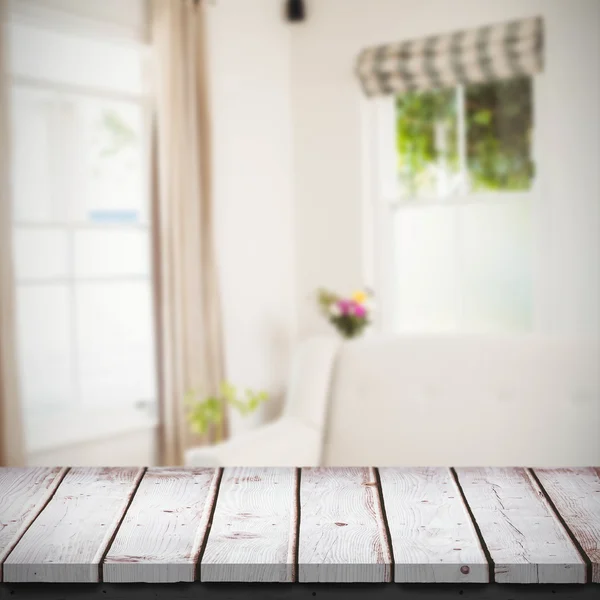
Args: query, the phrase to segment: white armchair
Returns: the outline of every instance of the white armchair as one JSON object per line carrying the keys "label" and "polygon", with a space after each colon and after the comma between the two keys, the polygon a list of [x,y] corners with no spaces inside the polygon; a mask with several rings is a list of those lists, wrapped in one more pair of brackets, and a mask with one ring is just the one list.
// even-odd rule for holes
{"label": "white armchair", "polygon": [[323,444],[328,398],[334,363],[341,342],[335,337],[316,337],[300,344],[294,356],[284,407],[281,417],[272,422],[216,445],[190,449],[186,453],[185,460],[186,466],[212,467],[223,466],[320,466],[322,462]]}

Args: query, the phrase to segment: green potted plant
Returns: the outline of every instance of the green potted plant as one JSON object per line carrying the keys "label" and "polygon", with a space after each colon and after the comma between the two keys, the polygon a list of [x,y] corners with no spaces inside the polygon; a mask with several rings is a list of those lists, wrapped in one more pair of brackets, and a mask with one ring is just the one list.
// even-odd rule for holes
{"label": "green potted plant", "polygon": [[205,435],[211,425],[217,425],[215,443],[218,443],[223,440],[224,419],[225,411],[228,406],[236,410],[244,417],[257,410],[259,406],[270,398],[265,391],[256,391],[249,389],[240,390],[229,382],[225,381],[221,384],[219,394],[202,397],[198,390],[191,390],[184,396],[187,409],[187,420],[192,430],[199,435]]}

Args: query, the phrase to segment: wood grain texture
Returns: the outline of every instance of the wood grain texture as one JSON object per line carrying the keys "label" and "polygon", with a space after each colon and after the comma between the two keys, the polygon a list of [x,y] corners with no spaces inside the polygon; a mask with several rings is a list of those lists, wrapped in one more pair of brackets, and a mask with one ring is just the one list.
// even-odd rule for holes
{"label": "wood grain texture", "polygon": [[3,565],[4,561],[53,494],[67,470],[66,468],[27,468],[5,467],[0,469],[0,583],[3,577]]}
{"label": "wood grain texture", "polygon": [[298,477],[296,468],[272,468],[241,467],[237,468],[224,468],[210,532],[200,567],[200,581],[208,582],[292,582],[295,576],[295,558],[297,523],[297,493]]}
{"label": "wood grain texture", "polygon": [[118,525],[143,473],[142,468],[72,468],[66,475],[50,501],[21,539],[5,561],[4,578],[6,582],[99,582],[99,564]]}
{"label": "wood grain texture", "polygon": [[489,567],[477,534],[450,469],[446,468],[379,468],[385,510],[390,533],[395,564],[394,571],[394,581],[400,583],[483,583],[489,581]]}
{"label": "wood grain texture", "polygon": [[303,468],[301,474],[300,494],[299,563],[299,582],[391,582],[391,568],[392,558],[384,520],[375,470],[371,468]]}
{"label": "wood grain texture", "polygon": [[533,469],[535,473],[558,512],[590,561],[592,568],[592,582],[600,584],[600,468],[596,467],[582,468]]}
{"label": "wood grain texture", "polygon": [[155,583],[178,582],[190,582],[195,580],[197,561],[208,530],[209,520],[217,492],[220,470],[205,468],[151,468],[145,474],[103,564],[103,581],[108,582],[146,582]]}
{"label": "wood grain texture", "polygon": [[538,485],[525,468],[457,468],[456,472],[467,501],[479,527],[494,564],[495,581],[501,583],[585,583],[586,566],[563,526],[556,517]]}

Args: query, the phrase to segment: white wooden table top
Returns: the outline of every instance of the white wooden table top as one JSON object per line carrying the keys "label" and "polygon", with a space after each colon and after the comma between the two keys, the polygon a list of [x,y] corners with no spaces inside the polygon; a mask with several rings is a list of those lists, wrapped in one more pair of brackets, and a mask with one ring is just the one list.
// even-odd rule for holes
{"label": "white wooden table top", "polygon": [[525,470],[521,468],[185,468],[39,468],[0,468],[0,582],[287,582],[508,583],[600,583],[600,467]]}

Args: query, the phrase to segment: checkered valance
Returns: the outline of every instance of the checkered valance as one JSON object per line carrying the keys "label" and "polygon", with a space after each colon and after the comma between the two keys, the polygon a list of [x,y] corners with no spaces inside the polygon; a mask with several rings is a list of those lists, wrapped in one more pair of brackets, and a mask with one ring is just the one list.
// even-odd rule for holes
{"label": "checkered valance", "polygon": [[543,21],[539,16],[480,28],[368,48],[360,53],[357,61],[356,72],[368,97],[412,90],[420,90],[454,86],[460,83],[482,82],[522,75],[528,75],[541,71],[543,64]]}

